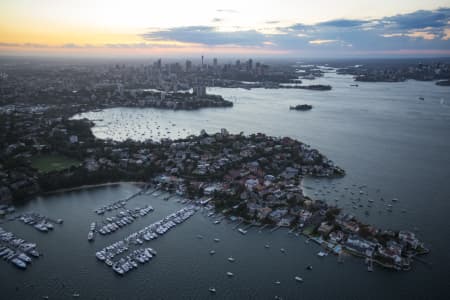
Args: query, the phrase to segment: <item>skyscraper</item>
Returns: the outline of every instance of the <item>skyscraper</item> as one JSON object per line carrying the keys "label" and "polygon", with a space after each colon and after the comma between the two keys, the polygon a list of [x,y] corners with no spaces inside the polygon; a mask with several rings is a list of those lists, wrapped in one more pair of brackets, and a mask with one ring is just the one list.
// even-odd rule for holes
{"label": "skyscraper", "polygon": [[185,64],[185,68],[186,72],[190,72],[192,69],[192,62],[190,60],[186,60]]}

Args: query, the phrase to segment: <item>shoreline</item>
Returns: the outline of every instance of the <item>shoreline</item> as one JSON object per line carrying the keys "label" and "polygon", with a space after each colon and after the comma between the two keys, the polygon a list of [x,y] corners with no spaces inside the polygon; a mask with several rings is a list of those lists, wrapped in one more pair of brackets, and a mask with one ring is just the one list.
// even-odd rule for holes
{"label": "shoreline", "polygon": [[49,195],[61,193],[69,192],[86,189],[90,189],[99,187],[116,186],[125,183],[133,184],[138,185],[145,185],[146,183],[142,181],[117,181],[115,182],[109,182],[97,184],[83,185],[75,187],[69,188],[60,189],[46,192],[43,192],[42,195]]}

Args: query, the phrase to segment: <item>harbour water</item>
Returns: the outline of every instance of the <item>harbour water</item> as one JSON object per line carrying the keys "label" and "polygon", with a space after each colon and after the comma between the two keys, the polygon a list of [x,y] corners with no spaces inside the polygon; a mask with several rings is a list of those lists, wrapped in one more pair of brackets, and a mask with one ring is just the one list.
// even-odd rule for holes
{"label": "harbour water", "polygon": [[[56,218],[63,218],[65,223],[46,235],[15,220],[0,225],[29,241],[35,241],[44,256],[38,259],[24,272],[2,261],[0,271],[2,299],[38,299],[45,295],[52,299],[72,298],[72,293],[79,293],[82,299],[209,299],[272,299],[277,295],[287,299],[311,298],[324,299],[412,299],[447,299],[450,294],[450,226],[447,219],[450,208],[450,95],[448,87],[435,86],[433,82],[373,83],[359,83],[359,87],[351,87],[351,77],[328,73],[313,83],[333,85],[333,90],[327,92],[287,89],[268,90],[262,89],[247,90],[211,88],[207,92],[222,95],[236,103],[233,108],[192,111],[170,111],[151,109],[117,108],[77,115],[95,120],[94,134],[100,138],[111,138],[119,140],[182,136],[199,133],[202,128],[211,133],[226,127],[231,132],[263,132],[270,135],[293,137],[314,146],[347,171],[345,178],[333,180],[304,180],[305,194],[334,203],[367,222],[382,228],[416,229],[420,239],[431,249],[431,253],[423,258],[427,263],[414,262],[411,272],[392,272],[376,267],[370,274],[360,259],[347,257],[344,264],[338,264],[335,257],[318,258],[319,247],[283,230],[259,232],[252,227],[246,235],[239,234],[228,222],[213,224],[213,219],[200,212],[159,239],[147,243],[159,253],[155,259],[123,277],[119,277],[95,258],[95,251],[181,208],[181,204],[148,195],[140,196],[130,200],[129,207],[152,205],[155,211],[111,235],[98,237],[92,244],[86,239],[90,222],[101,220],[92,210],[110,202],[119,200],[138,191],[136,186],[128,184],[75,191],[38,198],[19,207],[18,212],[34,211]],[[289,106],[303,103],[314,105],[308,112],[290,111]],[[364,206],[355,205],[351,191],[358,192],[363,184],[363,194],[357,195]],[[388,200],[398,198],[390,213],[381,198]],[[218,291],[214,296],[207,290],[213,286]],[[304,283],[295,282],[295,275],[304,278]],[[372,208],[367,207],[368,198],[373,200]],[[237,259],[233,264],[226,259],[231,256]],[[229,278],[225,272],[233,272],[236,276]],[[306,265],[312,265],[314,270],[306,270]],[[221,238],[219,243],[214,243],[213,238]],[[210,255],[209,250],[216,250],[216,255]],[[263,247],[269,242],[270,248]]]}

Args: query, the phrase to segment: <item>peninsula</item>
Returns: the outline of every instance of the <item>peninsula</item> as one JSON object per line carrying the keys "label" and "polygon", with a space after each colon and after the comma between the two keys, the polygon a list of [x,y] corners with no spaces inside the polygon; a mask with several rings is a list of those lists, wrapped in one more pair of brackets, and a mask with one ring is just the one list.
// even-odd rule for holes
{"label": "peninsula", "polygon": [[429,252],[411,231],[382,230],[359,221],[353,216],[320,200],[310,199],[303,194],[302,180],[305,176],[324,177],[344,176],[345,172],[320,152],[303,143],[287,137],[271,137],[260,133],[247,136],[240,134],[231,134],[224,128],[219,133],[207,134],[204,130],[199,135],[176,140],[150,141],[140,142],[128,140],[123,142],[96,139],[91,132],[92,122],[85,120],[69,120],[73,114],[80,111],[80,107],[73,105],[63,108],[59,106],[37,106],[18,105],[4,107],[0,110],[1,146],[0,198],[3,203],[13,203],[18,200],[54,190],[98,183],[131,180],[145,182],[154,188],[167,190],[190,199],[197,205],[210,205],[219,213],[256,225],[286,226],[303,233],[337,255],[346,252],[366,258],[385,267],[400,270],[409,270],[413,257]]}
{"label": "peninsula", "polygon": [[[96,139],[91,130],[93,123],[88,120],[73,120],[72,116],[78,113],[111,107],[129,106],[134,107],[152,107],[164,109],[196,109],[204,107],[228,107],[233,105],[221,97],[207,94],[205,82],[191,80],[189,92],[173,91],[178,85],[164,92],[143,88],[135,78],[155,72],[146,83],[155,83],[152,76],[164,77],[165,71],[159,63],[144,73],[118,65],[112,68],[97,67],[94,71],[80,67],[56,69],[45,76],[37,76],[43,69],[31,70],[17,66],[1,74],[0,141],[0,203],[7,205],[47,192],[86,185],[123,181],[139,181],[155,188],[174,192],[187,198],[197,205],[207,205],[225,216],[255,225],[285,226],[308,236],[339,256],[343,251],[364,257],[383,266],[400,270],[409,269],[414,256],[429,252],[412,232],[379,229],[359,221],[354,217],[325,202],[305,196],[302,187],[302,180],[305,176],[322,177],[344,176],[345,172],[320,152],[301,142],[288,137],[273,137],[260,133],[247,136],[243,134],[231,134],[225,129],[213,134],[204,133],[175,140],[165,139],[159,141],[147,140],[142,142],[130,140],[121,142]],[[135,77],[126,76],[129,70],[134,70]],[[311,89],[322,89],[322,85],[313,85]],[[266,68],[258,66],[256,74]],[[113,78],[125,78],[121,83]],[[174,73],[166,78],[177,78]],[[247,72],[254,73],[250,66]]]}

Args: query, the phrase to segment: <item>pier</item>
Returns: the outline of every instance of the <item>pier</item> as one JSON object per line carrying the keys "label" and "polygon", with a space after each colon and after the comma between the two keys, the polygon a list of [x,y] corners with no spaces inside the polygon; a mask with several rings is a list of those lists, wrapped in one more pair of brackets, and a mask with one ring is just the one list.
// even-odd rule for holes
{"label": "pier", "polygon": [[[189,219],[196,211],[196,207],[192,206],[187,206],[169,215],[164,218],[145,227],[131,234],[125,238],[103,248],[95,254],[98,260],[102,261],[120,275],[122,275],[130,271],[138,266],[137,262],[144,263],[156,255],[156,251],[150,248],[140,249],[135,250],[129,255],[118,260],[114,261],[115,257],[129,251],[131,246],[135,245],[137,246],[157,238],[163,235],[171,229]],[[149,252],[152,255],[148,255]]]}

